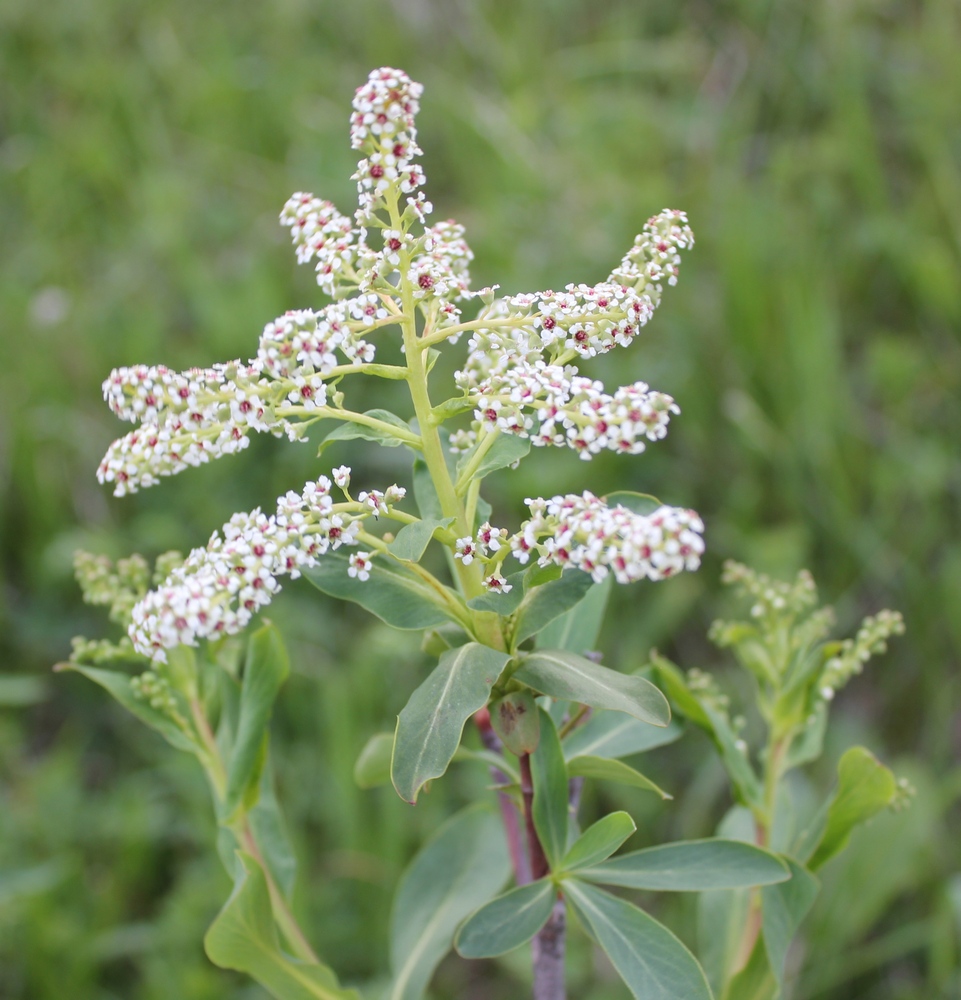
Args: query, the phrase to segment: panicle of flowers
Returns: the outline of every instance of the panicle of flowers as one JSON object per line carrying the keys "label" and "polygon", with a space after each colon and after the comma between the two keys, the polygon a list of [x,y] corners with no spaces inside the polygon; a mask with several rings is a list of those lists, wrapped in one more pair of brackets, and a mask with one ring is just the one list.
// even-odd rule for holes
{"label": "panicle of flowers", "polygon": [[905,627],[903,617],[899,612],[885,609],[873,616],[869,616],[864,619],[854,639],[846,639],[841,642],[839,651],[827,660],[819,681],[819,694],[828,701],[854,676],[862,672],[864,664],[874,655],[886,652],[888,639],[893,635],[904,635]]}
{"label": "panicle of flowers", "polygon": [[476,403],[474,414],[478,429],[497,430],[531,439],[534,445],[568,446],[586,460],[605,449],[627,455],[645,451],[647,441],[655,441],[666,436],[670,415],[681,412],[670,395],[650,390],[646,383],[640,382],[619,388],[613,395],[607,394],[599,381],[572,374],[572,370],[539,361],[501,364],[480,383],[472,395]]}
{"label": "panicle of flowers", "polygon": [[365,153],[353,178],[357,181],[359,200],[358,221],[363,225],[373,220],[374,213],[386,205],[384,195],[392,188],[407,196],[408,210],[422,221],[432,208],[419,190],[425,180],[421,167],[412,159],[422,153],[416,142],[415,117],[419,109],[419,99],[423,91],[422,85],[414,82],[401,70],[384,67],[371,72],[367,82],[358,89],[354,98],[350,129],[352,147]]}
{"label": "panicle of flowers", "polygon": [[[194,549],[160,587],[150,592],[134,607],[129,633],[136,651],[162,663],[166,658],[165,650],[177,645],[196,645],[199,639],[210,639],[242,631],[254,616],[280,589],[278,578],[286,575],[296,579],[304,568],[313,566],[321,556],[342,546],[355,545],[362,521],[372,512],[362,503],[333,504],[330,479],[322,475],[317,481],[308,483],[300,494],[290,491],[278,499],[276,513],[268,517],[259,510],[234,515],[220,533],[214,532],[206,547]],[[383,493],[395,502],[404,496],[404,489],[394,486]]]}
{"label": "panicle of flowers", "polygon": [[81,588],[84,601],[89,604],[109,607],[109,620],[119,624],[126,624],[133,607],[146,591],[150,582],[149,566],[143,557],[136,554],[117,560],[116,564],[105,555],[95,555],[78,549],[74,556],[74,574]]}
{"label": "panicle of flowers", "polygon": [[736,588],[752,600],[751,617],[756,619],[795,618],[807,612],[817,604],[818,595],[815,582],[809,571],[801,569],[793,582],[775,580],[733,560],[726,560],[722,572],[722,583]]}
{"label": "panicle of flowers", "polygon": [[629,286],[636,292],[647,296],[653,310],[659,305],[665,279],[670,286],[676,285],[681,259],[678,251],[694,247],[694,237],[686,215],[683,211],[666,209],[657,215],[650,218],[619,266],[612,273],[609,280]]}
{"label": "panicle of flowers", "polygon": [[526,500],[532,516],[509,541],[512,552],[524,564],[535,554],[540,565],[570,566],[590,573],[597,583],[611,572],[618,583],[628,583],[643,579],[662,580],[681,571],[697,569],[704,549],[702,521],[694,511],[662,505],[649,515],[638,514],[619,504],[611,506],[586,490],[582,495],[556,496],[549,500],[539,498]]}

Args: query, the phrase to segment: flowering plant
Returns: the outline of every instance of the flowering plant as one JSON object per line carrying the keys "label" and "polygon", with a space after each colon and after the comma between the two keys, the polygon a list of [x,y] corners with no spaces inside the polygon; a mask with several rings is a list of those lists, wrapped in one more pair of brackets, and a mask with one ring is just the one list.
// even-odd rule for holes
{"label": "flowering plant", "polygon": [[[759,593],[761,628],[718,627],[763,682],[774,733],[764,793],[716,691],[657,656],[647,672],[626,675],[601,664],[593,650],[610,584],[663,579],[699,568],[704,528],[696,513],[632,493],[528,498],[528,516],[515,531],[494,525],[480,489],[486,476],[520,462],[534,446],[567,447],[587,461],[603,450],[635,455],[664,436],[677,405],[641,381],[609,392],[577,367],[595,356],[631,344],[653,314],[694,238],[683,213],[667,210],[651,218],[620,263],[603,283],[497,298],[495,288],[472,291],[464,229],[453,221],[429,225],[415,124],[421,88],[398,69],[375,70],[355,97],[350,140],[361,156],[355,176],[360,202],[352,220],[313,194],[296,193],[280,213],[302,263],[312,262],[329,305],[287,313],[265,326],[255,358],[179,373],[158,365],[119,368],[103,384],[108,405],[137,428],[111,445],[97,473],[121,497],[246,446],[254,430],[305,443],[309,427],[327,420],[335,425],[322,444],[359,437],[413,452],[411,504],[404,486],[354,491],[351,469],[343,465],[278,498],[274,512],[237,513],[202,549],[160,557],[152,577],[145,560],[77,556],[78,575],[88,600],[106,605],[128,632],[119,642],[76,640],[70,666],[96,681],[175,746],[196,755],[208,774],[222,835],[218,846],[236,888],[204,939],[212,962],[250,974],[281,1000],[355,997],[315,955],[289,904],[294,867],[270,777],[268,734],[271,706],[290,668],[279,633],[267,623],[251,633],[245,652],[235,639],[278,592],[281,578],[303,576],[326,594],[356,602],[397,628],[425,630],[425,649],[439,660],[398,717],[396,732],[373,737],[358,761],[357,778],[364,787],[388,780],[410,804],[461,752],[492,769],[501,819],[476,806],[453,817],[418,854],[399,887],[393,920],[392,999],[422,997],[437,963],[453,945],[466,958],[492,956],[533,941],[535,998],[563,997],[566,902],[637,997],[712,997],[708,976],[690,951],[663,923],[597,884],[668,890],[753,893],[739,953],[710,975],[718,991],[756,972],[777,991],[785,947],[810,895],[806,862],[830,854],[853,825],[896,796],[883,790],[837,819],[832,805],[822,832],[793,854],[769,837],[778,783],[787,769],[818,752],[827,696],[897,624],[891,617],[855,645],[819,659],[824,615],[796,622],[805,599],[731,570]],[[617,781],[670,798],[623,757],[673,741],[680,733],[663,688],[681,714],[710,732],[760,833],[750,844],[736,836],[668,845],[611,857],[636,829],[627,812],[613,812],[580,833],[576,814],[583,780]],[[348,408],[346,388],[357,375],[406,383],[413,416]],[[449,398],[434,403],[428,382],[436,357],[467,333],[467,351]],[[399,329],[404,365],[376,362],[377,339]],[[421,562],[431,544],[446,550],[449,577],[438,576]],[[461,748],[463,728],[473,716],[484,750]],[[147,667],[136,677],[106,667],[121,660]],[[765,921],[777,906],[783,918],[773,931]]]}

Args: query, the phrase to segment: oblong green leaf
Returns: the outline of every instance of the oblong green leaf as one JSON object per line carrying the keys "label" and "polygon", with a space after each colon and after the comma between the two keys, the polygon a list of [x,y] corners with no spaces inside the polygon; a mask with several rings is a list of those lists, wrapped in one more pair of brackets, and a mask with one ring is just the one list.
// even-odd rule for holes
{"label": "oblong green leaf", "polygon": [[292,958],[281,950],[272,914],[269,892],[263,870],[254,858],[238,850],[234,891],[204,936],[204,946],[208,957],[217,966],[242,972],[251,976],[279,1000],[361,1000],[356,990],[341,989],[332,970],[319,963],[308,963]]}
{"label": "oblong green leaf", "polygon": [[569,760],[576,756],[595,756],[615,759],[642,752],[674,742],[683,734],[683,727],[674,719],[667,727],[655,726],[619,712],[597,710],[587,722],[573,730],[562,742],[565,757]]}
{"label": "oblong green leaf", "polygon": [[643,774],[622,761],[608,758],[588,756],[578,756],[568,761],[568,772],[571,777],[581,777],[611,781],[654,792],[664,800],[671,800],[671,796]]}
{"label": "oblong green leaf", "polygon": [[358,787],[367,790],[390,782],[390,768],[394,737],[392,733],[378,733],[371,736],[361,751],[354,765],[353,776]]}
{"label": "oblong green leaf", "polygon": [[163,712],[152,707],[149,702],[136,696],[131,686],[131,677],[124,673],[70,663],[66,663],[63,668],[75,671],[94,681],[110,693],[117,701],[138,718],[159,733],[175,748],[197,754],[199,746],[172,718]]}
{"label": "oblong green leaf", "polygon": [[576,654],[561,650],[539,650],[524,657],[520,668],[515,672],[514,677],[538,691],[552,697],[625,713],[653,725],[664,727],[670,722],[670,708],[664,695],[652,684],[644,678],[622,674],[604,667]]}
{"label": "oblong green leaf", "polygon": [[779,985],[782,983],[784,966],[790,944],[801,922],[813,904],[820,889],[820,882],[816,877],[792,859],[786,858],[791,874],[790,880],[764,887],[761,891],[763,936],[770,966]]}
{"label": "oblong green leaf", "polygon": [[454,518],[426,518],[415,522],[404,525],[397,533],[396,537],[388,546],[393,555],[399,559],[418,563],[437,529],[446,527],[452,522]]}
{"label": "oblong green leaf", "polygon": [[528,942],[544,925],[552,913],[557,897],[557,888],[549,879],[541,879],[535,882],[515,888],[488,903],[472,915],[458,931],[454,947],[463,958],[477,959],[498,956]]}
{"label": "oblong green leaf", "polygon": [[519,757],[526,753],[532,753],[538,745],[540,729],[540,718],[536,704],[529,692],[522,690],[511,692],[488,705],[493,729],[507,749]]}
{"label": "oblong green leaf", "polygon": [[868,820],[895,801],[898,789],[896,776],[864,747],[857,746],[849,749],[842,756],[838,765],[838,787],[829,807],[825,828],[817,847],[808,864],[809,869],[816,870],[845,847],[854,828]]}
{"label": "oblong green leaf", "polygon": [[375,560],[371,568],[369,581],[362,581],[348,575],[349,557],[342,551],[325,554],[316,566],[303,571],[304,577],[321,591],[331,596],[357,603],[391,626],[406,630],[418,630],[435,626],[453,619],[433,591],[411,572],[400,566],[388,564]]}
{"label": "oblong green leaf", "polygon": [[486,705],[493,685],[510,658],[509,654],[472,642],[442,653],[437,667],[415,691],[398,717],[391,764],[391,780],[399,795],[412,804],[416,802],[418,792],[426,781],[443,775],[459,744],[465,722],[475,712]]}
{"label": "oblong green leaf", "polygon": [[564,871],[570,871],[582,868],[589,868],[609,858],[637,830],[633,819],[625,812],[619,811],[607,815],[590,826],[574,843],[563,859],[560,868]]}
{"label": "oblong green leaf", "polygon": [[536,645],[541,648],[562,649],[582,654],[595,648],[614,578],[610,575],[599,584],[593,584],[578,603],[545,626],[536,636]]}
{"label": "oblong green leaf", "polygon": [[518,645],[538,633],[550,623],[578,604],[594,584],[590,575],[579,570],[566,570],[560,577],[529,589],[516,614],[514,637],[514,644]]}
{"label": "oblong green leaf", "polygon": [[393,981],[386,1000],[420,1000],[438,963],[451,948],[455,932],[462,920],[497,894],[508,878],[511,865],[502,825],[499,818],[482,806],[474,806],[457,814],[442,825],[415,857],[401,879],[395,897],[390,920],[390,963]]}
{"label": "oblong green leaf", "polygon": [[228,817],[242,806],[249,808],[255,804],[259,787],[260,775],[265,759],[269,721],[275,699],[283,683],[289,675],[289,661],[281,635],[275,625],[267,624],[256,630],[249,638],[240,694],[239,718],[228,765],[228,776],[223,813]]}
{"label": "oblong green leaf", "polygon": [[670,891],[694,891],[740,888],[784,882],[791,877],[789,869],[778,856],[768,851],[740,841],[710,838],[662,845],[629,853],[579,873],[582,878],[595,882],[638,889]]}
{"label": "oblong green leaf", "polygon": [[712,993],[702,969],[686,946],[669,930],[637,907],[604,891],[573,878],[564,882],[564,892],[584,927],[604,950],[619,974],[637,1000],[713,1000]]}
{"label": "oblong green leaf", "polygon": [[552,868],[557,867],[566,851],[570,808],[568,775],[556,728],[550,716],[543,708],[539,708],[540,720],[540,738],[537,748],[530,758],[533,792],[532,814],[535,828],[546,856]]}

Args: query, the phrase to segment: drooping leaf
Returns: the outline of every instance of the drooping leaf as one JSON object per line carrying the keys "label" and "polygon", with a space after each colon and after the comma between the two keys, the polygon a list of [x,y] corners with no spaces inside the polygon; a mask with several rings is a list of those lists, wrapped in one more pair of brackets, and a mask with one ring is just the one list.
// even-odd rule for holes
{"label": "drooping leaf", "polygon": [[358,787],[362,789],[370,789],[390,782],[390,768],[394,737],[392,733],[377,733],[370,737],[355,762],[353,776]]}
{"label": "drooping leaf", "polygon": [[782,983],[784,966],[790,944],[801,922],[812,906],[820,889],[820,880],[792,859],[784,858],[791,872],[791,878],[779,884],[766,886],[761,890],[762,912],[762,930],[770,967],[780,987]]}
{"label": "drooping leaf", "polygon": [[569,760],[576,756],[593,756],[617,759],[675,742],[683,733],[683,727],[674,719],[667,727],[655,726],[619,712],[597,711],[584,724],[577,727],[562,741],[565,757]]}
{"label": "drooping leaf", "polygon": [[66,669],[74,670],[94,681],[109,692],[117,701],[138,718],[160,734],[175,748],[196,754],[199,747],[169,715],[151,706],[149,702],[136,696],[130,682],[130,676],[124,673],[70,663],[64,665]]}
{"label": "drooping leaf", "polygon": [[371,568],[369,581],[362,581],[348,575],[349,556],[340,551],[325,554],[315,567],[303,570],[303,575],[317,588],[328,595],[357,603],[371,612],[393,627],[406,630],[421,630],[452,620],[436,594],[415,575],[404,567],[375,560]]}
{"label": "drooping leaf", "polygon": [[578,756],[571,759],[568,764],[568,772],[571,777],[581,777],[615,782],[654,792],[664,800],[668,800],[673,797],[640,772],[620,760],[591,756]]}
{"label": "drooping leaf", "polygon": [[443,652],[437,667],[415,691],[399,716],[395,734],[391,767],[391,779],[399,795],[412,804],[416,802],[418,792],[426,781],[443,775],[459,744],[465,722],[475,712],[486,705],[491,689],[511,656],[474,642]]}
{"label": "drooping leaf", "polygon": [[513,677],[542,693],[552,697],[625,713],[655,726],[666,727],[670,720],[670,708],[664,696],[653,684],[641,677],[625,675],[604,667],[576,654],[561,650],[538,650],[524,657],[521,666]]}
{"label": "drooping leaf", "polygon": [[538,585],[528,584],[528,590],[522,603],[516,613],[514,640],[516,645],[537,634],[545,627],[581,601],[593,585],[590,575],[579,570],[567,570],[560,577]]}
{"label": "drooping leaf", "polygon": [[275,698],[289,673],[289,661],[279,630],[271,623],[255,631],[249,638],[240,696],[239,718],[228,765],[228,776],[224,807],[228,817],[241,807],[250,808],[255,804],[259,788],[260,774],[265,761],[269,722]]}
{"label": "drooping leaf", "polygon": [[556,728],[548,713],[540,708],[540,738],[537,748],[530,758],[533,787],[533,800],[532,811],[535,829],[550,865],[554,868],[559,864],[567,847],[569,811],[570,813],[568,775]]}
{"label": "drooping leaf", "polygon": [[273,770],[269,757],[261,775],[258,801],[248,814],[248,821],[266,867],[284,896],[289,900],[292,896],[297,868],[296,856],[289,838],[285,821],[276,796]]}
{"label": "drooping leaf", "polygon": [[592,585],[581,600],[538,632],[535,639],[536,646],[540,648],[562,649],[581,654],[595,648],[606,608],[614,577],[609,575],[602,583]]}
{"label": "drooping leaf", "polygon": [[387,428],[371,427],[361,424],[349,422],[342,422],[330,432],[318,446],[318,457],[332,444],[338,441],[361,439],[372,441],[386,447],[397,447],[403,445],[412,445],[415,437],[410,427],[403,419],[387,410],[373,409],[364,413],[365,416],[378,420],[396,429],[397,433],[391,433]]}
{"label": "drooping leaf", "polygon": [[690,951],[671,931],[637,907],[600,889],[575,879],[569,879],[564,882],[564,891],[582,924],[605,952],[633,995],[638,1000],[714,1000],[703,971]]}
{"label": "drooping leaf", "polygon": [[497,894],[507,880],[510,870],[509,855],[500,819],[481,806],[473,806],[459,813],[443,824],[416,856],[400,881],[392,908],[390,924],[390,962],[393,980],[386,1000],[420,1000],[438,963],[451,948],[455,932],[462,920]]}
{"label": "drooping leaf", "polygon": [[763,809],[763,792],[760,780],[746,751],[745,744],[738,736],[724,712],[720,711],[708,698],[704,698],[691,691],[681,671],[667,659],[652,653],[652,665],[657,680],[679,712],[708,733],[717,748],[734,787],[737,798],[746,805]]}
{"label": "drooping leaf", "polygon": [[281,950],[272,914],[269,892],[263,871],[255,859],[238,851],[235,884],[232,894],[205,935],[204,944],[207,955],[216,966],[249,974],[278,1000],[361,1000],[356,991],[341,989],[334,974],[328,967],[318,963],[307,963],[291,957]]}
{"label": "drooping leaf", "polygon": [[503,954],[531,940],[550,918],[557,896],[556,886],[548,879],[541,879],[532,883],[515,888],[488,903],[472,915],[459,930],[455,942],[456,949],[462,957],[471,959],[488,958]]}
{"label": "drooping leaf", "polygon": [[398,559],[418,563],[437,529],[446,527],[452,522],[454,518],[427,518],[403,526],[388,547]]}
{"label": "drooping leaf", "polygon": [[852,830],[894,802],[898,792],[897,780],[892,772],[882,764],[865,747],[852,747],[841,757],[838,767],[838,788],[829,807],[824,832],[808,864],[808,868],[815,871],[846,846]]}
{"label": "drooping leaf", "polygon": [[[522,438],[512,434],[500,434],[481,459],[477,467],[471,474],[471,479],[482,479],[493,472],[511,465],[525,457],[531,451],[531,442],[529,438]],[[485,443],[483,438],[468,451],[461,456],[457,464],[457,473],[458,479],[473,459],[479,447]]]}
{"label": "drooping leaf", "polygon": [[495,732],[507,749],[518,756],[532,753],[538,745],[540,729],[540,718],[536,704],[532,696],[524,691],[514,691],[491,703],[489,707],[491,723]]}
{"label": "drooping leaf", "polygon": [[713,838],[661,845],[626,854],[580,873],[581,877],[591,881],[637,889],[669,891],[694,891],[741,888],[785,882],[791,877],[789,869],[776,854],[740,841]]}
{"label": "drooping leaf", "polygon": [[580,835],[563,858],[560,869],[564,871],[574,871],[578,869],[588,869],[606,860],[636,831],[636,825],[627,812],[619,811],[607,815],[596,822]]}

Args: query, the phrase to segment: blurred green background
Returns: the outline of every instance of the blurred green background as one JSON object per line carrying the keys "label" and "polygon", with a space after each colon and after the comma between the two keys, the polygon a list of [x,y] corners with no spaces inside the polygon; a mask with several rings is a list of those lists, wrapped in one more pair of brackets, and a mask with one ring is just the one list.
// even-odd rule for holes
{"label": "blurred green background", "polygon": [[[113,366],[142,362],[184,367],[253,354],[262,325],[285,310],[321,302],[309,268],[299,268],[275,217],[292,190],[310,190],[350,211],[354,196],[346,121],[351,95],[375,65],[398,65],[426,85],[419,130],[435,217],[464,221],[475,253],[474,281],[516,292],[604,278],[648,216],[666,206],[686,209],[699,242],[642,340],[589,369],[612,385],[643,378],[681,403],[670,437],[636,461],[537,451],[522,469],[491,482],[500,523],[516,525],[527,494],[635,487],[703,513],[710,556],[697,576],[623,591],[603,636],[610,663],[634,669],[655,643],[687,667],[723,664],[703,637],[719,607],[719,565],[728,556],[783,575],[809,566],[849,632],[863,614],[887,605],[904,611],[909,633],[840,697],[821,786],[846,743],[862,740],[919,788],[911,811],[878,819],[825,874],[826,891],[806,926],[806,969],[794,986],[794,1000],[932,1000],[961,994],[959,865],[961,578],[959,523],[961,412],[961,6],[954,0],[592,0],[389,0],[241,2],[170,0],[0,1],[0,546],[0,996],[7,1000],[237,1000],[266,994],[205,962],[200,937],[230,889],[211,848],[215,831],[201,774],[79,677],[49,674],[75,634],[102,635],[104,620],[80,604],[70,568],[76,546],[118,555],[200,545],[221,522],[317,475],[313,448],[260,439],[245,453],[120,501],[96,484],[94,469],[120,426],[101,403],[100,382]],[[426,668],[417,641],[292,584],[272,610],[292,638],[295,671],[275,717],[280,789],[303,861],[299,907],[317,945],[352,982],[384,975],[389,893],[409,855],[450,809],[484,787],[485,776],[461,766],[413,812],[384,789],[361,794],[351,782],[352,761],[370,733],[388,726]],[[614,801],[640,818],[638,843],[710,833],[728,800],[705,743],[692,738],[651,756],[648,770],[678,797],[667,809],[626,792]],[[440,968],[435,997],[485,1000],[524,995],[523,958]],[[574,998],[617,1000],[627,993],[580,941],[570,956]],[[330,452],[373,486],[404,478],[399,455],[349,445]],[[690,941],[690,900],[653,902]]]}

